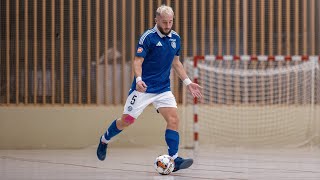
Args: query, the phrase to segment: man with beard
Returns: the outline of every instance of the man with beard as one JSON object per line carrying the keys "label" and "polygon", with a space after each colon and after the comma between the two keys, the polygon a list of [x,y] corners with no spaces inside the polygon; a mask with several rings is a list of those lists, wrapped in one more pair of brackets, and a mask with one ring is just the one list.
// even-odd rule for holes
{"label": "man with beard", "polygon": [[177,112],[177,106],[175,98],[170,89],[170,72],[172,67],[187,87],[189,91],[194,97],[201,98],[200,86],[189,79],[179,59],[181,44],[180,36],[172,29],[173,23],[174,13],[171,7],[163,5],[157,9],[155,21],[157,25],[143,33],[139,40],[136,50],[136,55],[134,59],[134,64],[133,68],[135,76],[125,104],[122,117],[113,121],[106,132],[101,136],[97,150],[97,158],[102,161],[106,158],[106,152],[110,139],[121,132],[125,128],[132,124],[149,104],[153,104],[155,108],[164,118],[167,124],[165,134],[165,140],[168,146],[168,154],[174,159],[175,165],[174,172],[183,169],[189,168],[193,163],[193,159],[185,159],[178,156],[179,142],[179,134],[178,130],[179,124],[179,120]]}

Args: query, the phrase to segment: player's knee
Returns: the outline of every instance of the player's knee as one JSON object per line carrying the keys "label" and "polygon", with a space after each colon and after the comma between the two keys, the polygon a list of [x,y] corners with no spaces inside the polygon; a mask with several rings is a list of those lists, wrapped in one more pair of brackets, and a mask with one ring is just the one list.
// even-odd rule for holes
{"label": "player's knee", "polygon": [[126,115],[123,119],[123,120],[125,124],[125,126],[128,126],[134,123],[135,119],[135,118],[130,115]]}
{"label": "player's knee", "polygon": [[173,129],[177,129],[179,125],[179,119],[176,117],[169,117],[167,121],[168,125],[168,127],[172,128]]}

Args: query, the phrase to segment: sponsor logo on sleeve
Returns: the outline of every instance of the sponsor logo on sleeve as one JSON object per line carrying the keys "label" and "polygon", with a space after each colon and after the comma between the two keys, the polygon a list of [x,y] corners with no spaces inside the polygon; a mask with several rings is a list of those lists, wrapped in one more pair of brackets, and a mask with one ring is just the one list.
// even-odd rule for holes
{"label": "sponsor logo on sleeve", "polygon": [[139,53],[143,52],[143,48],[141,47],[140,46],[137,50],[137,53]]}

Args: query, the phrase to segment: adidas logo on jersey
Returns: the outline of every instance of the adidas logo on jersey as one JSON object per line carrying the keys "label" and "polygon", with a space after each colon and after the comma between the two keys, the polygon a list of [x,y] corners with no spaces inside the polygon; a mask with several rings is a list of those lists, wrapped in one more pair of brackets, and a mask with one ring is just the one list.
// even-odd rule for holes
{"label": "adidas logo on jersey", "polygon": [[162,46],[161,42],[160,41],[155,45],[158,46]]}

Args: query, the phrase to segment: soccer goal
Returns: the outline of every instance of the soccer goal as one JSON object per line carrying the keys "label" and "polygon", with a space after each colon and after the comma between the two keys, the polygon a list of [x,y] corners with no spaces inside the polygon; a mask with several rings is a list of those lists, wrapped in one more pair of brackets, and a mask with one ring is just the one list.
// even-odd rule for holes
{"label": "soccer goal", "polygon": [[183,136],[182,143],[184,147],[196,147],[202,145],[248,147],[300,147],[308,145],[319,145],[320,123],[320,79],[319,60],[318,56],[216,56],[195,56],[194,58],[185,58],[184,65],[190,78],[199,83],[203,87],[202,92],[204,97],[200,99],[193,98],[189,93],[184,93],[183,103],[184,107],[182,118],[183,119],[182,128]]}

